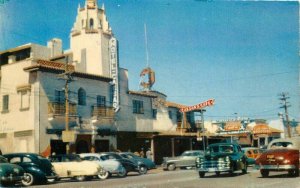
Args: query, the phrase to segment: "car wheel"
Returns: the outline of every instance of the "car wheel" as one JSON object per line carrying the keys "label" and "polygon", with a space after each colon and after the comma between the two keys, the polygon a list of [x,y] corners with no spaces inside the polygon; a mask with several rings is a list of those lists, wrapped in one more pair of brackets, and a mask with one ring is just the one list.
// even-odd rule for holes
{"label": "car wheel", "polygon": [[147,172],[147,167],[143,165],[139,167],[139,174],[146,174]]}
{"label": "car wheel", "polygon": [[77,176],[74,178],[78,181],[83,181],[87,178],[85,176],[81,175],[82,176]]}
{"label": "car wheel", "polygon": [[32,174],[28,173],[24,173],[24,179],[22,180],[22,184],[25,186],[30,186],[34,184],[34,178]]}
{"label": "car wheel", "polygon": [[268,177],[269,175],[269,171],[267,170],[260,170],[260,172],[263,178],[264,177]]}
{"label": "car wheel", "polygon": [[127,173],[126,169],[122,170],[124,171],[118,172],[118,176],[121,177],[126,177]]}
{"label": "car wheel", "polygon": [[167,167],[169,171],[174,171],[176,168],[175,164],[171,163],[170,165],[169,163]]}
{"label": "car wheel", "polygon": [[98,175],[97,174],[98,178],[103,180],[108,178],[109,176],[109,172],[104,170],[102,170]]}
{"label": "car wheel", "polygon": [[204,178],[205,176],[205,172],[199,172],[199,176],[200,178]]}
{"label": "car wheel", "polygon": [[244,168],[243,167],[242,171],[243,174],[247,174],[247,162],[245,162],[244,164],[243,162]]}
{"label": "car wheel", "polygon": [[220,172],[218,171],[214,173],[218,176],[220,175]]}

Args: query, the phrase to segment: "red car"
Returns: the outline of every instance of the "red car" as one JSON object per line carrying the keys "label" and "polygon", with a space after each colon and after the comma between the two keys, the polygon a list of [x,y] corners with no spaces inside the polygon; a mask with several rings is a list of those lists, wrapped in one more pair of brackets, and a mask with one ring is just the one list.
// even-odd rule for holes
{"label": "red car", "polygon": [[274,140],[268,145],[268,149],[266,152],[262,153],[260,157],[255,160],[256,168],[260,169],[260,170],[262,177],[268,177],[270,171],[287,171],[291,177],[292,176],[298,177],[299,175],[299,154],[300,138],[296,138],[282,139],[278,139]]}

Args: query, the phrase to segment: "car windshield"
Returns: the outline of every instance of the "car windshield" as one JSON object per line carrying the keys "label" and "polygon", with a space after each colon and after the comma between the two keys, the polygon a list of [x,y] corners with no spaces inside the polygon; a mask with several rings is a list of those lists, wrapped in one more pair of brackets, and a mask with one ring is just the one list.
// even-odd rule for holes
{"label": "car windshield", "polygon": [[232,145],[218,145],[216,146],[211,146],[209,150],[211,153],[233,153],[234,149]]}
{"label": "car windshield", "polygon": [[6,158],[0,156],[0,163],[8,163],[8,160],[7,162]]}

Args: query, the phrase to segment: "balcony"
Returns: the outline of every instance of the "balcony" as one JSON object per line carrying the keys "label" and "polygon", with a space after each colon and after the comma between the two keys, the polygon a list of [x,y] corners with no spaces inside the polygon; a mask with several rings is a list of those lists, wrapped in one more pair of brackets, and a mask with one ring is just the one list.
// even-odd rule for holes
{"label": "balcony", "polygon": [[[65,116],[65,112],[66,112],[65,108],[65,104],[63,103],[53,102],[49,102],[48,105],[48,115],[59,116]],[[69,116],[75,116],[79,115],[77,113],[77,105],[75,104],[70,103],[69,106]]]}
{"label": "balcony", "polygon": [[97,106],[92,106],[92,117],[96,117],[97,119],[101,118],[102,120],[102,118],[113,119],[115,115],[115,111],[114,111],[113,107]]}

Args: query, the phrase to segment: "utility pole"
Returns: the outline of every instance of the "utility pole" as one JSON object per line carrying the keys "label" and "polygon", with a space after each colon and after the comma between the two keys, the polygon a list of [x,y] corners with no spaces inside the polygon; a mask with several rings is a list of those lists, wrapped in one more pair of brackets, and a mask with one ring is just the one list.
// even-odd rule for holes
{"label": "utility pole", "polygon": [[70,148],[69,144],[70,140],[68,139],[75,137],[72,135],[73,133],[74,132],[70,133],[69,130],[69,86],[68,86],[71,81],[73,81],[72,75],[73,71],[69,71],[68,66],[68,58],[67,56],[64,70],[65,72],[62,74],[60,74],[60,77],[65,80],[65,134],[66,136],[65,141],[63,137],[63,142],[67,143],[66,144],[66,153],[69,154]]}
{"label": "utility pole", "polygon": [[288,101],[287,103],[287,99],[291,98],[289,96],[288,98],[288,93],[284,93],[284,92],[278,95],[281,97],[279,98],[282,102],[282,106],[280,106],[280,108],[284,108],[285,112],[286,120],[286,125],[288,133],[288,137],[291,138],[291,132],[289,118],[288,111],[288,107],[292,107],[291,106],[289,103]]}

